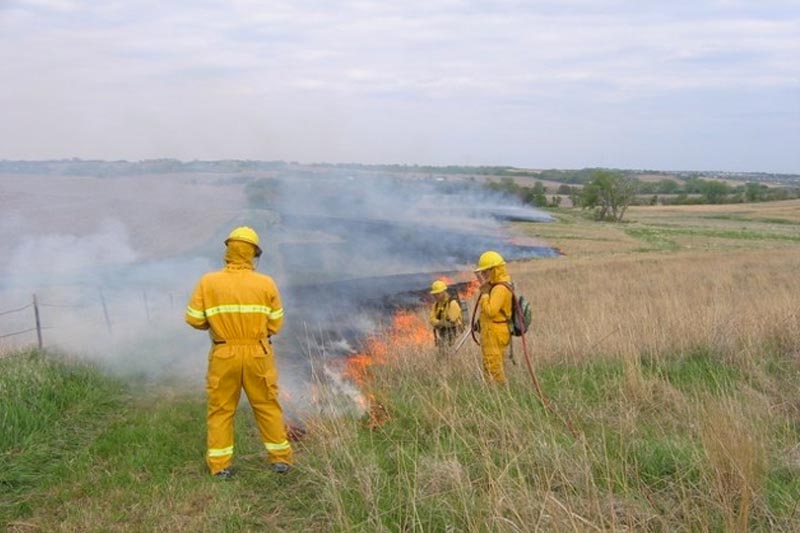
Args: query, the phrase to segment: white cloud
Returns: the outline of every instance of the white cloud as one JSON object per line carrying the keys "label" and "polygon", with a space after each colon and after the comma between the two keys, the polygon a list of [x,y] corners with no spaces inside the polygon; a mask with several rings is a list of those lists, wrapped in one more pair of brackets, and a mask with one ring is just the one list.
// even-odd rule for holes
{"label": "white cloud", "polygon": [[72,12],[80,10],[80,3],[72,0],[15,0],[8,3],[13,7],[17,7],[23,9],[29,9],[58,12]]}
{"label": "white cloud", "polygon": [[[598,117],[574,112],[611,103],[615,105],[685,93],[707,94],[740,91],[740,107],[753,107],[752,92],[786,93],[798,90],[800,75],[800,9],[785,2],[762,3],[762,7],[728,2],[629,3],[620,1],[522,2],[415,1],[403,3],[239,0],[232,2],[81,2],[16,2],[0,14],[0,59],[7,82],[0,86],[0,111],[12,121],[0,126],[0,157],[47,157],[53,155],[136,158],[154,156],[211,158],[218,155],[311,160],[395,157],[414,162],[418,153],[438,152],[444,163],[459,155],[439,136],[446,135],[450,124],[471,128],[484,147],[474,144],[463,149],[486,158],[506,153],[502,141],[483,138],[488,130],[473,117],[491,117],[511,124],[517,118],[497,116],[511,101],[516,109],[526,109],[528,123],[554,116],[554,108],[540,109],[541,102],[560,102],[560,120],[575,125]],[[430,132],[430,145],[407,146],[405,153],[373,146],[374,132],[366,124],[383,124],[382,137],[398,145],[397,131],[410,132],[407,120]],[[272,138],[271,146],[202,130],[237,121],[244,137]],[[535,132],[528,132],[531,143],[539,143]],[[346,154],[329,149],[348,145]],[[566,148],[573,140],[567,136],[560,141]],[[784,166],[798,161],[786,155]],[[775,135],[798,135],[796,129]]]}

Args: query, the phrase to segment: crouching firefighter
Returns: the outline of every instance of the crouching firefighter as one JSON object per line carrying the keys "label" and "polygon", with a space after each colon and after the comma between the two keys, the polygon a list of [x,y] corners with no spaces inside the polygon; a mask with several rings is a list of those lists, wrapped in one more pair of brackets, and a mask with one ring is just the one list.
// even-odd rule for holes
{"label": "crouching firefighter", "polygon": [[207,388],[207,452],[206,461],[211,474],[227,480],[233,473],[231,466],[234,452],[234,417],[243,387],[251,406],[272,468],[277,473],[286,473],[292,463],[292,450],[287,438],[281,407],[278,400],[278,379],[270,337],[280,332],[284,314],[278,290],[272,278],[254,271],[254,260],[262,254],[257,233],[249,227],[238,227],[232,231],[226,240],[225,266],[222,270],[205,274],[198,283],[186,309],[185,321],[193,328],[209,331],[212,344],[208,359]]}
{"label": "crouching firefighter", "polygon": [[512,315],[512,293],[507,284],[511,284],[511,278],[507,272],[504,259],[500,254],[494,251],[486,251],[480,257],[477,266],[474,271],[481,284],[479,301],[475,304],[479,317],[478,324],[484,369],[487,379],[501,385],[506,383],[503,354],[509,345],[511,340],[509,325]]}
{"label": "crouching firefighter", "polygon": [[464,327],[461,304],[457,298],[453,298],[449,293],[447,284],[439,279],[431,284],[430,294],[435,296],[435,300],[430,315],[430,323],[433,328],[435,343],[440,356],[445,354],[452,346]]}

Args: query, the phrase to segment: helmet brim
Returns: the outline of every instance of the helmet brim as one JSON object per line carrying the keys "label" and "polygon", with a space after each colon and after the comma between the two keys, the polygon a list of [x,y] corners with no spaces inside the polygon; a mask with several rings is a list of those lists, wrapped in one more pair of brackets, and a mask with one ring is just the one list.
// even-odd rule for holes
{"label": "helmet brim", "polygon": [[482,267],[478,267],[473,270],[474,273],[485,271],[499,266],[505,265],[505,262],[501,262],[499,263],[490,265]]}
{"label": "helmet brim", "polygon": [[250,244],[255,247],[255,257],[257,258],[262,255],[262,249],[256,244],[248,240],[237,238],[229,238],[224,241],[224,244],[227,246],[230,241],[234,241],[243,242]]}

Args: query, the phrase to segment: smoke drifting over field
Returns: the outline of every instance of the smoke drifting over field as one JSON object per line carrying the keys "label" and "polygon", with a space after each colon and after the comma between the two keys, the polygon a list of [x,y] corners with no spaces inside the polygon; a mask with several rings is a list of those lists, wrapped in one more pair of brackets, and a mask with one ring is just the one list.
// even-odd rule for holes
{"label": "smoke drifting over field", "polygon": [[[401,179],[369,175],[272,173],[259,176],[168,174],[155,180],[147,176],[100,178],[52,176],[42,177],[0,175],[0,198],[4,206],[0,220],[0,235],[6,243],[6,252],[0,263],[0,312],[29,305],[35,292],[39,300],[45,346],[97,360],[114,370],[152,376],[176,375],[199,381],[205,369],[208,338],[183,323],[184,306],[197,280],[206,271],[222,268],[223,238],[235,225],[252,225],[261,235],[265,252],[257,269],[274,276],[285,300],[286,326],[276,343],[282,382],[300,390],[308,378],[308,357],[346,356],[362,335],[376,328],[393,305],[415,303],[439,272],[466,271],[484,249],[496,249],[511,259],[554,254],[549,248],[509,239],[503,220],[548,220],[548,216],[461,182]],[[33,327],[33,310],[0,315],[0,336]],[[0,338],[0,348],[35,342],[35,333]]]}

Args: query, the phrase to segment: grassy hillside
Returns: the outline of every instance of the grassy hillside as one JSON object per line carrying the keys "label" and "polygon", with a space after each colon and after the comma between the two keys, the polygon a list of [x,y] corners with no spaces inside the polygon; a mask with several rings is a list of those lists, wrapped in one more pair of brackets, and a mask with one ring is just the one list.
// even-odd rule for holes
{"label": "grassy hillside", "polygon": [[[12,531],[62,530],[287,531],[549,531],[632,530],[677,531],[800,531],[800,358],[800,231],[793,206],[772,204],[743,213],[740,206],[631,210],[630,224],[597,224],[569,211],[559,212],[556,225],[518,225],[518,231],[544,238],[569,254],[565,257],[513,264],[511,270],[520,290],[536,304],[535,328],[529,339],[536,371],[556,413],[543,409],[521,361],[520,345],[515,346],[517,365],[508,364],[508,390],[483,385],[475,346],[443,362],[433,351],[387,338],[384,363],[370,366],[363,390],[382,406],[379,424],[354,417],[308,417],[308,437],[297,446],[298,466],[288,477],[277,477],[266,470],[250,413],[240,413],[237,422],[238,476],[229,483],[215,482],[204,473],[204,401],[202,391],[124,384],[76,363],[33,353],[13,354],[0,360],[0,526]],[[566,428],[567,419],[577,431],[577,438]]]}

